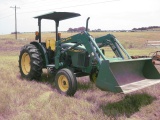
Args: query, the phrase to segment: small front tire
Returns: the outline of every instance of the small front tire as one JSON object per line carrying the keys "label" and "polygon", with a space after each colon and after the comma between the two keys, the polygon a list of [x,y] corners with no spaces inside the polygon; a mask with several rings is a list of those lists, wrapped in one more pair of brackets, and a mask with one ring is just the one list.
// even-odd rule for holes
{"label": "small front tire", "polygon": [[70,69],[65,68],[60,70],[59,70],[56,75],[55,80],[55,84],[57,91],[61,94],[68,96],[73,96],[75,93],[77,89],[77,82],[76,78],[74,74]]}

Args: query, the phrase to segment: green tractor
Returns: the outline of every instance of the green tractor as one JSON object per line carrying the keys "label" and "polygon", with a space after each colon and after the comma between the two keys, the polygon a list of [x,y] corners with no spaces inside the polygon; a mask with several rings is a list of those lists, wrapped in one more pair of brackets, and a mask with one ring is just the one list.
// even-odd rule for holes
{"label": "green tractor", "polygon": [[[88,32],[88,18],[86,22],[86,30],[80,33],[63,39],[58,31],[59,21],[79,16],[81,15],[77,13],[63,12],[53,12],[35,17],[38,19],[39,32],[36,32],[36,40],[27,45],[23,46],[20,52],[19,60],[19,64],[20,72],[22,77],[28,79],[41,79],[42,69],[47,69],[54,76],[55,86],[59,93],[66,95],[73,96],[77,89],[77,82],[76,77],[80,77],[89,75],[92,82],[96,84],[96,86],[102,90],[107,91],[118,93],[129,93],[146,87],[155,84],[160,83],[160,77],[159,73],[153,64],[151,58],[146,58],[132,59],[131,57],[124,48],[119,42],[116,37],[111,34],[106,35],[98,38],[93,38]],[[41,41],[41,20],[43,19],[54,20],[56,25],[56,39],[49,39],[44,42]],[[110,58],[106,57],[107,53],[103,48],[107,46],[110,47],[116,57],[114,58]]]}

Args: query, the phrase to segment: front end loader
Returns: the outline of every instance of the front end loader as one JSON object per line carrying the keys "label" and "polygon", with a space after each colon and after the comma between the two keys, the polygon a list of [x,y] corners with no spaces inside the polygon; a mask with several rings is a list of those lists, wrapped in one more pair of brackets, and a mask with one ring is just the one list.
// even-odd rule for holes
{"label": "front end loader", "polygon": [[[129,93],[146,87],[155,84],[160,83],[160,77],[159,73],[152,63],[152,59],[148,58],[132,59],[131,57],[119,42],[114,36],[110,34],[97,38],[93,38],[88,32],[88,17],[86,24],[86,30],[80,33],[63,39],[58,31],[59,22],[63,20],[71,18],[81,16],[77,13],[61,12],[53,12],[35,17],[38,19],[39,32],[36,32],[36,36],[35,39],[39,41],[34,41],[29,44],[21,48],[19,59],[19,64],[21,76],[27,79],[40,79],[42,73],[42,69],[47,69],[50,73],[54,75],[53,79],[55,82],[55,86],[59,93],[66,95],[73,96],[77,89],[77,82],[76,77],[80,77],[89,75],[92,82],[96,84],[96,86],[102,90],[109,91],[117,93]],[[41,37],[41,19],[47,19],[54,20],[56,25],[56,39],[47,39],[46,42],[42,42]],[[101,48],[109,46],[115,55],[115,58],[110,58],[106,57],[108,52]]]}

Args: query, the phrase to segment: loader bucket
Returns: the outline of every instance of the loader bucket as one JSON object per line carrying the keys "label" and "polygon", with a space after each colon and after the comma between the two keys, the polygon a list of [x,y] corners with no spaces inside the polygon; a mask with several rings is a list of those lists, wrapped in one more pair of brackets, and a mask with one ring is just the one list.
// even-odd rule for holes
{"label": "loader bucket", "polygon": [[102,61],[98,75],[96,82],[96,86],[102,90],[106,91],[110,91],[118,93],[128,93],[144,88],[155,84],[160,83],[160,75],[158,71],[153,64],[151,59],[147,58],[145,59],[138,59],[126,60],[122,60],[118,61],[110,62],[107,60]]}

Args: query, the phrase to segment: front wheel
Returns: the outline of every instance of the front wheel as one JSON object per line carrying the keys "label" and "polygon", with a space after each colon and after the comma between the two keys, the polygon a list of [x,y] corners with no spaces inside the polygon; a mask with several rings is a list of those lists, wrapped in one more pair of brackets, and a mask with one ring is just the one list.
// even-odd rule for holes
{"label": "front wheel", "polygon": [[92,71],[89,76],[90,77],[90,81],[94,83],[96,83],[96,80],[98,76],[98,71]]}
{"label": "front wheel", "polygon": [[76,78],[74,74],[70,69],[65,68],[60,70],[59,70],[56,75],[55,80],[56,89],[57,89],[59,93],[65,95],[69,96],[73,96],[75,93],[77,89],[77,82]]}

